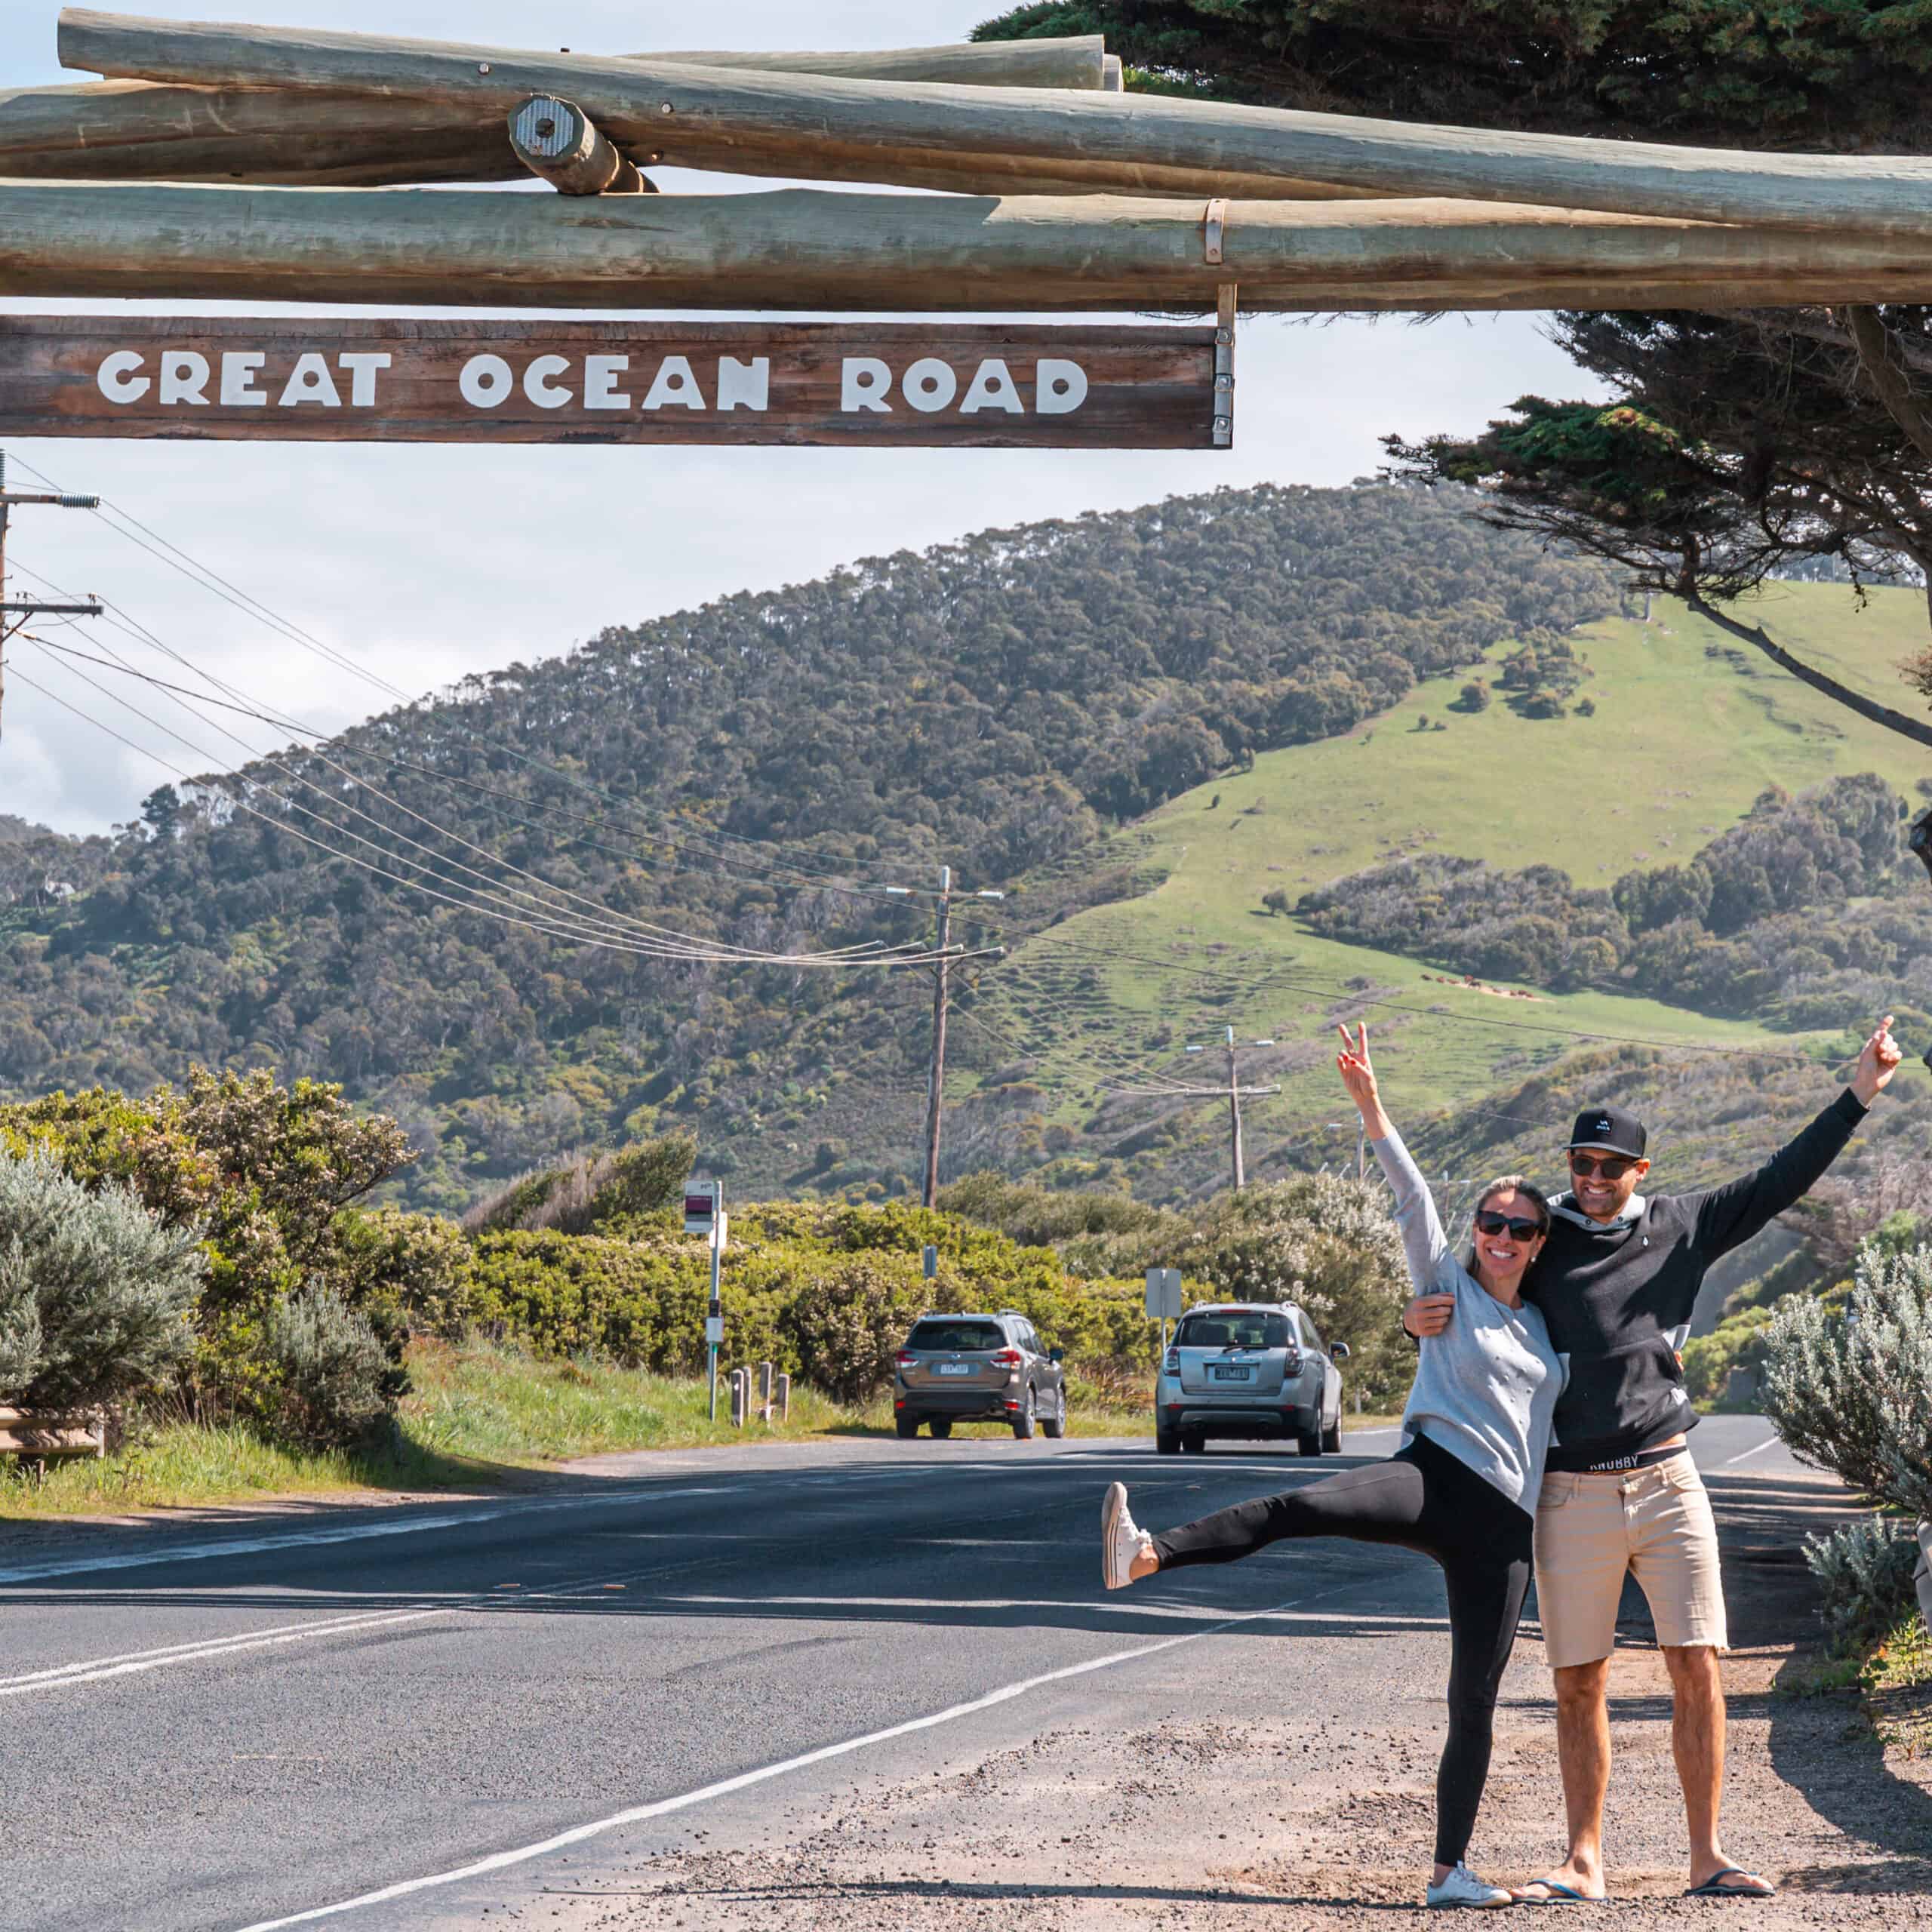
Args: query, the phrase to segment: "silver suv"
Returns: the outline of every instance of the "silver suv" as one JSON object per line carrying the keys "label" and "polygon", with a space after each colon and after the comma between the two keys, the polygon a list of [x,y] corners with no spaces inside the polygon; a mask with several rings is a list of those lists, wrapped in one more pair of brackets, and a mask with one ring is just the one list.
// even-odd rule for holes
{"label": "silver suv", "polygon": [[1208,1437],[1255,1438],[1293,1435],[1303,1456],[1340,1453],[1343,1386],[1338,1366],[1350,1353],[1346,1343],[1326,1344],[1306,1313],[1292,1303],[1199,1304],[1184,1314],[1161,1365],[1155,1389],[1156,1444],[1161,1454],[1204,1451]]}
{"label": "silver suv", "polygon": [[894,1417],[898,1437],[912,1438],[924,1421],[935,1438],[949,1436],[955,1421],[1000,1421],[1010,1424],[1017,1438],[1029,1439],[1038,1431],[1056,1439],[1065,1432],[1067,1411],[1062,1350],[1045,1349],[1028,1318],[1012,1310],[992,1315],[930,1315],[917,1321],[895,1358]]}

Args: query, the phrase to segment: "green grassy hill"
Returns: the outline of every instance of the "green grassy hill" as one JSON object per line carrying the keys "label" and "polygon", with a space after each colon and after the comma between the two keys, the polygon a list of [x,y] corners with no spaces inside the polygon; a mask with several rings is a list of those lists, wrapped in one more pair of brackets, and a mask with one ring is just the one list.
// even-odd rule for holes
{"label": "green grassy hill", "polygon": [[[1218,1084],[1224,1055],[1178,1056],[1188,1041],[1217,1041],[1223,1024],[1278,1044],[1244,1054],[1242,1079],[1283,1088],[1248,1110],[1249,1164],[1269,1171],[1354,1153],[1327,1054],[1337,1019],[1367,1019],[1393,1100],[1408,1115],[1469,1104],[1587,1046],[1575,1033],[1680,1049],[1706,1046],[1828,1057],[1841,1033],[1791,1035],[1606,992],[1512,998],[1460,985],[1414,959],[1327,940],[1262,906],[1405,854],[1428,850],[1484,860],[1500,868],[1555,864],[1583,886],[1605,887],[1630,868],[1680,861],[1743,817],[1767,786],[1797,791],[1835,776],[1874,771],[1909,797],[1932,767],[1906,742],[1844,711],[1678,605],[1659,604],[1651,621],[1604,620],[1572,638],[1595,674],[1582,688],[1595,715],[1533,720],[1498,700],[1475,715],[1450,709],[1466,675],[1436,678],[1345,737],[1260,754],[1251,768],[1189,792],[1111,841],[1097,866],[1129,864],[1158,884],[1139,897],[1075,915],[1039,935],[984,983],[976,1020],[1029,1054],[1022,1083],[1039,1089],[1048,1124],[1081,1130],[1069,1161],[1140,1184],[1156,1163],[1198,1186],[1226,1168],[1224,1107],[1109,1091],[1192,1077]],[[1862,608],[1846,587],[1795,584],[1772,586],[1745,614],[1851,685],[1896,702],[1895,663],[1923,638],[1926,605],[1915,591],[1878,590]],[[1705,1136],[1713,1159],[1763,1138],[1755,1123],[1734,1122]],[[1797,1084],[1826,1089],[1823,1066]]]}

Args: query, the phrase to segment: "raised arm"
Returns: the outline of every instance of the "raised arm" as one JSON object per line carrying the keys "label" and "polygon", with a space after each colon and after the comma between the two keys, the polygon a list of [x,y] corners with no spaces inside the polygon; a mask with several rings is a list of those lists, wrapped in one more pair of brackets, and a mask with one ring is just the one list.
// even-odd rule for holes
{"label": "raised arm", "polygon": [[1887,1015],[1864,1045],[1850,1086],[1795,1138],[1757,1171],[1694,1198],[1697,1243],[1702,1254],[1711,1260],[1740,1245],[1803,1197],[1832,1164],[1900,1064],[1903,1055],[1890,1033],[1891,1016]]}
{"label": "raised arm", "polygon": [[1352,1041],[1346,1027],[1340,1029],[1343,1044],[1337,1061],[1344,1082],[1361,1115],[1365,1135],[1395,1196],[1395,1222],[1401,1235],[1411,1278],[1420,1297],[1437,1294],[1449,1247],[1432,1194],[1383,1106],[1369,1053],[1364,1023]]}

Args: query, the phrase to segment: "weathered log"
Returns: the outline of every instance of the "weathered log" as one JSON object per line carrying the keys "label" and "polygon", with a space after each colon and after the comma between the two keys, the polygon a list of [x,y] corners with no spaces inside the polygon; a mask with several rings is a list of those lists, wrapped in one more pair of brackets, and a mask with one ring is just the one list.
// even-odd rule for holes
{"label": "weathered log", "polygon": [[1124,61],[1121,57],[1109,54],[1105,56],[1103,73],[1103,91],[1115,94],[1124,93]]}
{"label": "weathered log", "polygon": [[[519,180],[525,171],[504,146],[500,114],[473,103],[118,81],[0,91],[0,177],[26,180],[167,180],[294,186],[405,186]],[[825,178],[964,192],[1093,193],[1108,191],[1113,170],[1072,162],[1049,166],[1025,158],[906,154],[824,170]],[[1142,190],[1186,198],[1263,193],[1269,198],[1349,198],[1353,191],[1318,183],[1149,168]],[[802,162],[795,147],[763,152],[746,147],[705,165],[737,173],[797,178]],[[635,158],[649,165],[666,161],[654,128],[651,145],[637,145]]]}
{"label": "weathered log", "polygon": [[[436,102],[115,81],[0,91],[0,179],[121,181],[164,180],[288,186],[409,186],[521,180],[525,172],[504,143],[501,116],[466,103],[459,111]],[[1105,170],[991,160],[969,169],[954,156],[928,169],[905,162],[885,171],[880,184],[992,193],[1105,192]],[[1255,184],[1242,178],[1150,171],[1149,192],[1171,181],[1178,198],[1254,192]],[[800,156],[790,149],[763,155],[742,150],[729,161],[731,171],[796,177]],[[1270,198],[1344,198],[1349,190],[1284,180],[1266,184]],[[635,158],[648,164],[664,158],[657,148],[638,147]],[[845,168],[832,178],[866,180],[866,170]]]}
{"label": "weathered log", "polygon": [[242,191],[211,187],[0,183],[0,296],[94,297],[485,306],[900,312],[922,310],[1201,312],[1232,281],[1247,309],[1764,306],[1801,302],[1932,300],[1932,245],[1862,233],[1795,234],[1441,201],[1230,204],[1223,214],[1222,261],[1208,261],[1202,214],[1154,198],[915,197],[789,190],[747,195],[577,199],[451,192]]}
{"label": "weathered log", "polygon": [[[423,102],[288,96],[271,90],[204,88],[125,80],[0,91],[0,176],[11,178],[235,182],[251,185],[390,186],[519,180],[524,169],[504,148],[500,114],[469,103],[457,112]],[[675,51],[626,57],[661,63],[860,78],[1038,88],[1097,88],[1103,85],[1106,59],[1099,35],[876,51],[777,54]],[[1011,184],[989,178],[975,184],[982,189]],[[1091,192],[1091,183],[1073,181],[1069,192]]]}
{"label": "weathered log", "polygon": [[1191,100],[764,75],[347,34],[149,20],[69,8],[60,17],[63,62],[115,76],[488,103],[503,111],[531,92],[560,92],[579,102],[626,152],[649,148],[670,163],[725,168],[784,155],[794,176],[887,180],[900,157],[924,170],[1075,163],[1093,171],[1093,183],[1134,193],[1228,177],[1293,179],[1406,195],[1435,195],[1774,227],[1932,235],[1932,158],[1752,153],[1457,129]]}
{"label": "weathered log", "polygon": [[574,103],[547,95],[534,96],[512,111],[508,121],[509,142],[520,164],[564,194],[580,196],[654,192],[656,189]]}
{"label": "weathered log", "polygon": [[683,51],[670,54],[644,52],[624,57],[718,68],[880,81],[931,82],[954,85],[1098,91],[1106,86],[1104,37],[1094,35],[986,42],[961,42],[897,50],[819,52]]}

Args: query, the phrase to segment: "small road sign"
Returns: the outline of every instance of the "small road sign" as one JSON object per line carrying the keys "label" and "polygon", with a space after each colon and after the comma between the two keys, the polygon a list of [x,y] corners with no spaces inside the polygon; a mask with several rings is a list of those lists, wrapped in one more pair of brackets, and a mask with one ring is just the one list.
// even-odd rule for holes
{"label": "small road sign", "polygon": [[1182,1276],[1180,1270],[1171,1268],[1155,1268],[1146,1271],[1146,1311],[1149,1318],[1163,1321],[1177,1320],[1182,1313]]}

